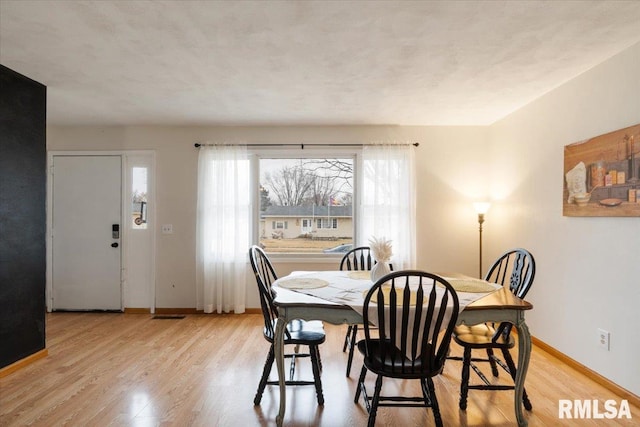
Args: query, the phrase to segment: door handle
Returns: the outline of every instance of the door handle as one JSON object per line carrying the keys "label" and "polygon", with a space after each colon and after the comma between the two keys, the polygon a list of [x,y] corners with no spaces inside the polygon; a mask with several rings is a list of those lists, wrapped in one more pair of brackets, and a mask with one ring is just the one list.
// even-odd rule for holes
{"label": "door handle", "polygon": [[120,245],[116,242],[115,242],[111,244],[112,249],[113,248],[116,248]]}

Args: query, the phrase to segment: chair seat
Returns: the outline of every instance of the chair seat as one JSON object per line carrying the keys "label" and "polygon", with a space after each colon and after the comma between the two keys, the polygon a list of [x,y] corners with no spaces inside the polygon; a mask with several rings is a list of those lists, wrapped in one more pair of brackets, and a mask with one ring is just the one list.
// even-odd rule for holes
{"label": "chair seat", "polygon": [[462,346],[474,348],[514,348],[515,342],[510,334],[507,340],[503,335],[499,335],[493,342],[496,331],[493,326],[486,324],[471,325],[473,326],[462,325],[456,326],[454,329],[453,338],[455,342]]}
{"label": "chair seat", "polygon": [[[297,319],[290,322],[287,326],[288,334],[285,334],[284,344],[287,345],[291,344],[310,345],[319,345],[325,342],[326,336],[324,330],[323,323],[320,321],[306,321]],[[273,343],[273,335],[265,327],[264,336],[268,341]]]}
{"label": "chair seat", "polygon": [[[371,371],[378,374],[382,373],[386,376],[393,377],[397,374],[402,374],[402,378],[421,378],[427,376],[434,376],[438,374],[442,371],[442,365],[435,369],[430,366],[424,366],[421,359],[413,362],[400,350],[390,345],[392,353],[387,353],[387,357],[383,360],[381,356],[382,352],[380,349],[381,345],[380,340],[369,340],[369,348],[370,356],[366,357],[367,351],[367,345],[365,340],[360,340],[357,344],[357,348],[363,356],[365,366]],[[430,354],[430,349],[425,349],[423,354]]]}

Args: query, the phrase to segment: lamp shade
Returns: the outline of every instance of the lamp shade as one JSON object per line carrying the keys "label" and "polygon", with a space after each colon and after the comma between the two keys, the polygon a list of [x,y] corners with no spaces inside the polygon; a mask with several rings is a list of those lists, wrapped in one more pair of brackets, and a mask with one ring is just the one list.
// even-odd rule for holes
{"label": "lamp shade", "polygon": [[474,204],[473,202],[474,208],[477,214],[486,214],[488,211],[490,207],[490,203],[488,202],[475,202]]}

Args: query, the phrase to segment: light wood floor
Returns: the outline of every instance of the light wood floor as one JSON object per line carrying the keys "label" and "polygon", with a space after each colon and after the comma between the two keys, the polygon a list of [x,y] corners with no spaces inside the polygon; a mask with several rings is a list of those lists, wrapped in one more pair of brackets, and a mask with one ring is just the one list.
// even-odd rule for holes
{"label": "light wood floor", "polygon": [[[272,426],[278,410],[278,389],[268,386],[260,406],[253,406],[253,398],[269,345],[261,336],[261,315],[190,315],[180,320],[152,319],[150,315],[82,313],[56,313],[47,315],[47,340],[48,356],[0,380],[0,426],[7,426]],[[356,353],[351,378],[345,378],[346,354],[342,353],[342,341],[347,326],[326,325],[327,342],[322,345],[324,407],[317,407],[313,386],[288,389],[285,426],[365,426],[367,415],[362,403],[353,404],[356,379],[361,366],[361,357]],[[632,426],[640,421],[640,408],[631,407],[632,420],[558,420],[558,399],[598,399],[602,406],[607,399],[621,400],[617,396],[535,347],[526,384],[534,410],[526,415],[530,426]],[[458,410],[460,362],[449,361],[443,374],[434,381],[445,425],[462,426],[515,426],[512,391],[503,392],[471,391],[467,412]],[[380,408],[376,425],[385,426],[433,426],[432,412],[423,408]],[[399,389],[419,392],[413,382],[386,380],[385,389],[390,393]],[[303,377],[310,377],[309,361],[303,360],[298,370]],[[459,352],[453,343],[453,353]]]}

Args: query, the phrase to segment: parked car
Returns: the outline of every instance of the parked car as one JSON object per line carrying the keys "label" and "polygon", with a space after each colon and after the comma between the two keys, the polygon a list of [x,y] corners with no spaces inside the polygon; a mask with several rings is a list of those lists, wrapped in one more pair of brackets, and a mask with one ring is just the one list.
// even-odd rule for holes
{"label": "parked car", "polygon": [[323,252],[326,253],[345,253],[352,249],[353,248],[353,244],[341,244],[337,246],[332,248],[324,249]]}

